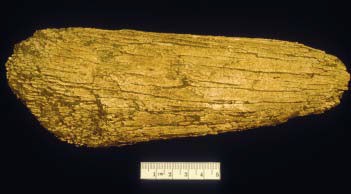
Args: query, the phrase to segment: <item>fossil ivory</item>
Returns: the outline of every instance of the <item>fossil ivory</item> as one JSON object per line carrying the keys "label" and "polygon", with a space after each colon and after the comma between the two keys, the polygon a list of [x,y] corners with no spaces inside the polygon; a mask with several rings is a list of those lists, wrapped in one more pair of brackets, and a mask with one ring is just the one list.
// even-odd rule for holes
{"label": "fossil ivory", "polygon": [[42,125],[60,139],[78,146],[98,147],[119,146],[154,140],[223,133],[279,124],[286,121],[290,118],[312,114],[319,114],[339,104],[343,91],[347,90],[350,77],[344,65],[337,57],[299,43],[267,39],[147,32],[132,30],[107,30],[87,28],[65,28],[61,29],[45,29],[36,31],[33,36],[15,45],[14,51],[6,63],[8,83],[13,92],[29,109]]}

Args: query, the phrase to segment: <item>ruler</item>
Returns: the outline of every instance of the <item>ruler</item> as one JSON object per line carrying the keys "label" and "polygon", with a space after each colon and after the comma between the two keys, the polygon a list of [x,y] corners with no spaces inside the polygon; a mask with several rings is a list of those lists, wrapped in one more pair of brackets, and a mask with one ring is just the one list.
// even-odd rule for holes
{"label": "ruler", "polygon": [[151,180],[220,180],[220,162],[140,162],[140,179]]}

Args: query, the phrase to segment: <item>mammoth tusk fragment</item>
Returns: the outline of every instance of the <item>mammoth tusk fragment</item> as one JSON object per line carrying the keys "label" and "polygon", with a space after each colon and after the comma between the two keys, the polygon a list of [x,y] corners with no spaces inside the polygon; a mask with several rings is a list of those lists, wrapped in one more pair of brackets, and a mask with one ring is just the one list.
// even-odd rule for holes
{"label": "mammoth tusk fragment", "polygon": [[29,109],[41,124],[61,140],[77,145],[95,147],[118,146],[152,140],[180,137],[197,136],[242,130],[263,126],[276,125],[294,117],[321,113],[339,104],[341,96],[348,87],[350,76],[344,65],[337,57],[299,43],[267,39],[230,37],[148,32],[132,30],[106,30],[87,28],[67,28],[63,29],[47,29],[36,31],[33,36],[15,45],[14,52],[6,64],[8,83],[13,92]]}

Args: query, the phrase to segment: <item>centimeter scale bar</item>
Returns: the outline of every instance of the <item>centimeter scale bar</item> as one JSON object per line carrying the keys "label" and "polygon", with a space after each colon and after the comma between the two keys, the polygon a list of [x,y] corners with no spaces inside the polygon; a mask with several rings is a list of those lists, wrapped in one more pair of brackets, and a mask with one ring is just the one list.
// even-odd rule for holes
{"label": "centimeter scale bar", "polygon": [[220,162],[140,162],[140,179],[151,180],[220,180]]}

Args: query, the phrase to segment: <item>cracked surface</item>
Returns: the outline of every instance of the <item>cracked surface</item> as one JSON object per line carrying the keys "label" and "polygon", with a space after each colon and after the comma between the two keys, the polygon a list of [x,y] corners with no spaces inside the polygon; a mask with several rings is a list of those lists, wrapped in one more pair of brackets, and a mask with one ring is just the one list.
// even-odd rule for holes
{"label": "cracked surface", "polygon": [[43,126],[53,133],[61,140],[78,145],[83,145],[91,147],[118,146],[144,141],[211,134],[242,130],[263,126],[279,124],[293,117],[321,113],[337,105],[342,94],[347,88],[350,77],[343,63],[336,57],[319,50],[296,43],[276,40],[262,39],[145,32],[132,30],[105,30],[86,28],[68,28],[64,29],[48,29],[36,31],[33,36],[15,46],[14,52],[6,64],[9,85],[18,98],[22,100]]}

